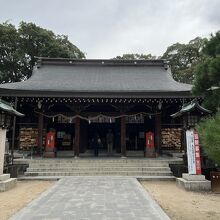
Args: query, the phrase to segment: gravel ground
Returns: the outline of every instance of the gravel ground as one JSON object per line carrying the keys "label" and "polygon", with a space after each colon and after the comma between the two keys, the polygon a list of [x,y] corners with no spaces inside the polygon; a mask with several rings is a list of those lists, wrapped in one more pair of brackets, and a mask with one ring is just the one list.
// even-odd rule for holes
{"label": "gravel ground", "polygon": [[0,192],[0,220],[6,220],[31,201],[44,191],[54,184],[53,183],[55,182],[49,181],[18,181],[16,187],[8,191],[4,192]]}
{"label": "gravel ground", "polygon": [[177,187],[176,186],[175,182],[152,182],[142,181],[141,183],[144,187],[152,196],[159,204],[172,220],[208,220],[206,219],[213,220],[220,220],[220,194],[208,193],[204,193],[188,192],[184,190]]}

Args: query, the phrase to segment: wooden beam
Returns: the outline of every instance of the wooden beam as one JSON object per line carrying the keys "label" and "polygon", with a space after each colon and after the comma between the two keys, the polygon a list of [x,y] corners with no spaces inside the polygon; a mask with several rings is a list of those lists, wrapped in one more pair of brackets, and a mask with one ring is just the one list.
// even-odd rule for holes
{"label": "wooden beam", "polygon": [[121,117],[121,155],[124,157],[126,157],[126,128],[125,117],[123,117],[125,116]]}
{"label": "wooden beam", "polygon": [[161,145],[161,114],[157,114],[155,117],[155,143],[156,151],[158,154],[162,154]]}
{"label": "wooden beam", "polygon": [[75,137],[74,150],[74,154],[76,157],[79,156],[80,140],[80,119],[81,118],[77,117],[75,119]]}
{"label": "wooden beam", "polygon": [[42,114],[38,114],[38,148],[40,149],[40,153],[42,156],[43,142],[43,129],[44,119]]}

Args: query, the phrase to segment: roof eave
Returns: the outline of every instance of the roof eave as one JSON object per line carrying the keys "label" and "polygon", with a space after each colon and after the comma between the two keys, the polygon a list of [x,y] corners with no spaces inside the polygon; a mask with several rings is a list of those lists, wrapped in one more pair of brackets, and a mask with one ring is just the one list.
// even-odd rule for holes
{"label": "roof eave", "polygon": [[14,109],[11,105],[11,104],[5,101],[0,99],[0,110],[4,112],[7,112],[8,114],[21,117],[25,115],[21,113]]}
{"label": "roof eave", "polygon": [[0,89],[0,96],[17,97],[80,97],[104,97],[102,98],[108,97],[119,98],[117,97],[128,98],[133,98],[131,97],[138,98],[194,98],[194,97],[190,91],[152,91],[148,92],[142,91],[114,91],[116,92],[110,91],[58,91],[51,91],[37,90],[39,91],[22,90]]}

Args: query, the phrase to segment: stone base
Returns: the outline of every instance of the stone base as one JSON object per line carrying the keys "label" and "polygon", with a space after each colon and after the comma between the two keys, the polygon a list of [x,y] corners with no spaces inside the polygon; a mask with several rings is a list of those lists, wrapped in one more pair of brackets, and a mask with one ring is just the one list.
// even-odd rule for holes
{"label": "stone base", "polygon": [[55,158],[55,152],[44,152],[43,155],[43,157],[50,158]]}
{"label": "stone base", "polygon": [[206,180],[204,175],[196,175],[184,174],[183,173],[182,178],[178,178],[176,179],[176,183],[178,187],[183,188],[188,191],[210,191],[211,189],[211,182],[207,180]]}
{"label": "stone base", "polygon": [[0,182],[3,181],[8,180],[10,178],[10,174],[3,174],[1,175],[0,176]]}
{"label": "stone base", "polygon": [[151,147],[153,148],[146,148],[146,150],[144,156],[148,158],[155,158],[156,157],[155,148]]}
{"label": "stone base", "polygon": [[10,174],[4,174],[0,175],[0,192],[3,192],[8,190],[16,186],[17,180],[16,178],[10,178]]}

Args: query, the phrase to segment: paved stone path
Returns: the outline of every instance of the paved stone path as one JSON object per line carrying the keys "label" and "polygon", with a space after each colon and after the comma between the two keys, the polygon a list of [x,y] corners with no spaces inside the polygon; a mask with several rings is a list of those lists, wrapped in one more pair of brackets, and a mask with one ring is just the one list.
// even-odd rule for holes
{"label": "paved stone path", "polygon": [[123,177],[99,177],[65,177],[60,180],[51,188],[42,194],[11,218],[11,220],[152,220],[168,220],[168,217],[154,200],[149,195],[135,178]]}

